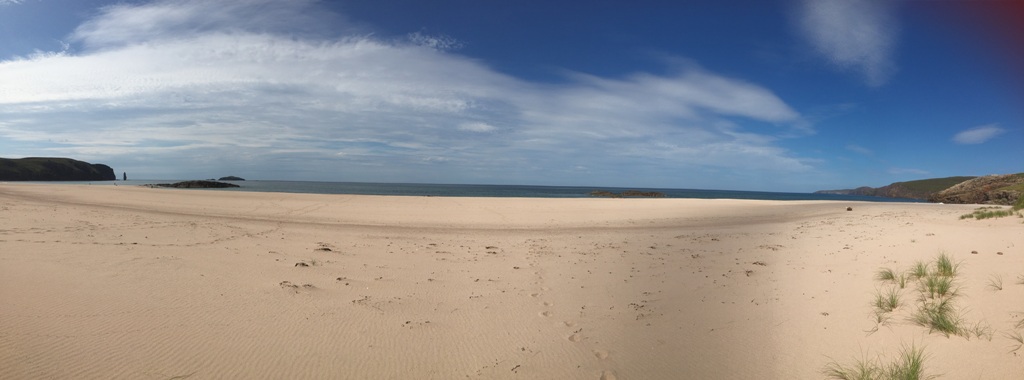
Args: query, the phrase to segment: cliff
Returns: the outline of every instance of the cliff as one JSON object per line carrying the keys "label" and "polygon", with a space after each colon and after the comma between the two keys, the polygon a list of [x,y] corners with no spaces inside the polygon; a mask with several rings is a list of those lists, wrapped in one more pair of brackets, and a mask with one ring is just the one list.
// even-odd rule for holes
{"label": "cliff", "polygon": [[896,198],[902,198],[926,200],[934,194],[949,188],[955,185],[977,177],[963,176],[951,177],[929,179],[901,182],[896,182],[889,185],[877,188],[867,187],[860,187],[855,189],[841,190],[826,190],[818,191],[815,193],[830,194],[854,195]]}
{"label": "cliff", "polygon": [[1024,193],[1024,173],[996,175],[979,177],[963,182],[932,195],[927,199],[932,202],[976,204],[988,204],[1013,205]]}
{"label": "cliff", "polygon": [[31,158],[11,159],[0,158],[0,181],[83,181],[116,180],[116,176],[112,168],[103,164],[93,164],[68,158],[29,157]]}

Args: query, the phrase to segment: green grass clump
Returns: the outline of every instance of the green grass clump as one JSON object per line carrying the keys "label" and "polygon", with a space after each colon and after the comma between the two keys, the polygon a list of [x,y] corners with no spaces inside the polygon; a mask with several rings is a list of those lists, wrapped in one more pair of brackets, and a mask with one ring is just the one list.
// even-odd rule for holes
{"label": "green grass clump", "polygon": [[917,261],[911,269],[909,273],[912,278],[917,279],[923,278],[928,276],[928,268],[927,264],[921,261]]}
{"label": "green grass clump", "polygon": [[880,281],[884,281],[891,282],[897,285],[902,289],[906,287],[906,284],[908,279],[908,275],[904,273],[897,274],[897,272],[889,268],[882,268],[876,275],[876,279]]}
{"label": "green grass clump", "polygon": [[907,348],[905,345],[901,350],[898,360],[889,365],[885,372],[886,378],[891,379],[906,380],[927,379],[935,377],[933,376],[924,376],[924,361],[925,357],[922,349],[918,349],[914,346]]}
{"label": "green grass clump", "polygon": [[[954,300],[959,294],[959,288],[956,281],[956,277],[959,272],[960,264],[949,255],[941,252],[932,263],[917,261],[907,275],[917,281],[917,290],[919,294],[916,307],[909,318],[912,323],[928,328],[930,332],[939,332],[948,337],[952,335],[959,335],[968,338],[972,335],[991,338],[991,328],[979,323],[973,328],[965,327],[965,323],[960,313],[954,305]],[[993,284],[997,284],[1001,287],[1001,277],[997,283],[993,279]]]}
{"label": "green grass clump", "polygon": [[880,379],[881,369],[876,362],[865,360],[858,360],[856,363],[848,367],[835,362],[829,363],[822,372],[827,377],[832,379],[849,380],[871,380]]}
{"label": "green grass clump", "polygon": [[959,266],[959,263],[954,263],[948,255],[944,253],[940,253],[938,257],[935,262],[936,270],[935,274],[939,276],[948,277],[953,277],[957,274],[957,270]]}
{"label": "green grass clump", "polygon": [[943,334],[947,337],[951,335],[957,335],[968,336],[967,331],[962,327],[963,321],[958,312],[954,308],[953,301],[949,298],[943,298],[941,299],[921,302],[916,313],[912,317],[912,321],[920,326],[929,328],[929,332],[933,332],[937,331]]}
{"label": "green grass clump", "polygon": [[936,377],[924,375],[924,362],[926,358],[923,350],[913,346],[908,347],[903,345],[897,358],[889,363],[884,363],[879,359],[873,360],[863,359],[859,360],[851,366],[845,366],[834,361],[828,364],[822,372],[827,378],[843,380],[911,380],[930,379]]}
{"label": "green grass clump", "polygon": [[975,209],[972,213],[960,215],[960,220],[973,218],[979,220],[993,218],[1007,217],[1015,215],[1020,216],[1024,216],[1018,212],[1024,208],[1024,196],[1022,196],[1008,209],[1003,209],[1002,207],[992,206],[982,207]]}
{"label": "green grass clump", "polygon": [[895,282],[898,276],[897,276],[896,272],[889,268],[881,268],[875,277],[880,281],[891,281]]}
{"label": "green grass clump", "polygon": [[952,277],[927,276],[919,281],[919,289],[923,298],[928,299],[949,298],[957,295],[958,291],[954,287],[955,285]]}
{"label": "green grass clump", "polygon": [[901,304],[899,291],[895,288],[890,288],[885,292],[877,291],[874,303],[876,310],[883,312],[891,312],[898,308]]}

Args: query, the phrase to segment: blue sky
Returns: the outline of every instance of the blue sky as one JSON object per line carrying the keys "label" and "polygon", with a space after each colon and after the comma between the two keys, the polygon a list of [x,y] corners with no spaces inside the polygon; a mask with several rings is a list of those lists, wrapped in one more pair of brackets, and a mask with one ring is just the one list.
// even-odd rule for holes
{"label": "blue sky", "polygon": [[236,175],[251,179],[607,186],[796,191],[883,185],[903,179],[1024,172],[1024,79],[1018,47],[1022,6],[997,7],[986,1],[591,1],[456,1],[168,0],[156,1],[0,0],[0,157],[63,156],[107,164],[136,178],[181,179]]}

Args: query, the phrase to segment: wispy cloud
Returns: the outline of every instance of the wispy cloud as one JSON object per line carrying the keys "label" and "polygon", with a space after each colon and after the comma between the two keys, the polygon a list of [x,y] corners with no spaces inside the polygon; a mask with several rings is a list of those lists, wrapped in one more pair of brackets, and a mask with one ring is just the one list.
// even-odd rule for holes
{"label": "wispy cloud", "polygon": [[497,127],[483,122],[467,122],[469,123],[464,123],[458,126],[458,129],[463,131],[478,132],[483,133],[497,131]]}
{"label": "wispy cloud", "polygon": [[998,124],[989,124],[975,127],[960,132],[953,136],[952,141],[959,144],[980,144],[986,142],[995,137],[1005,132],[1005,129],[1001,128]]}
{"label": "wispy cloud", "polygon": [[20,4],[24,2],[24,0],[0,0],[0,6],[11,5]]}
{"label": "wispy cloud", "polygon": [[[157,176],[180,176],[200,170],[226,171],[280,179],[372,180],[450,182],[492,182],[608,183],[610,179],[626,181],[639,171],[663,180],[646,185],[690,185],[708,170],[728,170],[739,184],[754,177],[785,181],[787,175],[814,170],[815,162],[779,146],[779,137],[808,127],[800,114],[767,88],[693,66],[679,66],[666,74],[640,73],[613,78],[571,73],[559,84],[537,83],[505,75],[478,61],[425,42],[381,39],[366,33],[327,33],[317,1],[234,1],[166,0],[141,5],[108,6],[72,34],[73,49],[0,62],[0,139],[19,143],[11,153],[68,155],[128,167]],[[294,23],[303,26],[297,34],[290,28]]]}
{"label": "wispy cloud", "polygon": [[408,39],[414,44],[428,47],[440,50],[457,50],[464,47],[464,43],[448,35],[431,35],[420,32],[415,32],[408,35]]}
{"label": "wispy cloud", "polygon": [[874,153],[872,150],[856,144],[850,144],[846,146],[847,150],[864,155],[869,156],[873,155]]}
{"label": "wispy cloud", "polygon": [[893,5],[885,0],[801,0],[798,18],[799,28],[803,35],[821,55],[838,68],[858,72],[870,86],[879,86],[885,84],[897,68],[893,58],[898,32]]}

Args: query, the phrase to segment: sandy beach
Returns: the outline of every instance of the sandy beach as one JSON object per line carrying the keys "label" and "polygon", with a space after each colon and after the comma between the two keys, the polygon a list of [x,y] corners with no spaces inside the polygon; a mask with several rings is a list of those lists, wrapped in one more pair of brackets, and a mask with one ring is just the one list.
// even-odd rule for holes
{"label": "sandy beach", "polygon": [[[904,346],[924,347],[926,373],[950,379],[1012,379],[1024,375],[1024,351],[1012,337],[1024,331],[1024,218],[959,220],[978,206],[898,203],[665,199],[549,199],[404,197],[230,192],[113,186],[0,184],[0,378],[5,379],[327,379],[815,379],[831,361],[847,365],[864,358],[888,361]],[[904,288],[876,279],[880,267],[902,271],[946,253],[958,262],[956,305],[965,327],[978,333],[946,336],[910,321],[918,295],[913,281]],[[903,302],[880,323],[873,301],[878,292],[895,286]]]}

